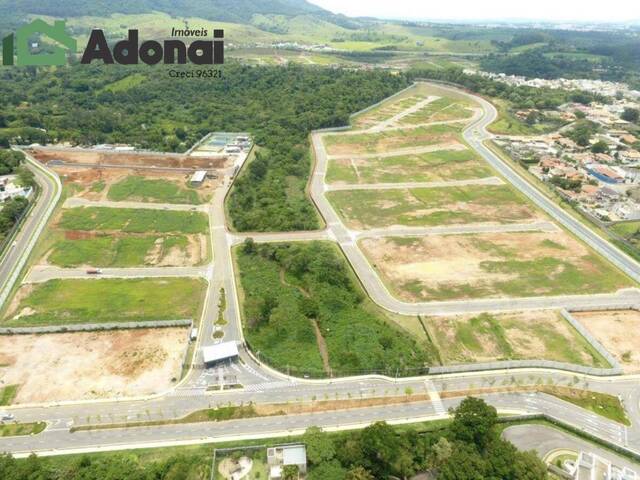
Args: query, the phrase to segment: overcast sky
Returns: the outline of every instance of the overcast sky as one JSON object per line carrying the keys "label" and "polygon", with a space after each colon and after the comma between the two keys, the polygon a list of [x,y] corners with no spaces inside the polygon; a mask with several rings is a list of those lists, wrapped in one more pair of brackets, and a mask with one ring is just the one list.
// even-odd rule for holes
{"label": "overcast sky", "polygon": [[392,18],[426,20],[470,20],[474,21],[496,19],[544,20],[558,22],[577,21],[596,22],[622,22],[640,19],[640,2],[632,0],[607,0],[606,2],[590,0],[531,0],[527,1],[509,0],[446,0],[442,1],[414,0],[310,0],[311,2],[336,13],[342,13],[349,16],[369,16],[383,18]]}

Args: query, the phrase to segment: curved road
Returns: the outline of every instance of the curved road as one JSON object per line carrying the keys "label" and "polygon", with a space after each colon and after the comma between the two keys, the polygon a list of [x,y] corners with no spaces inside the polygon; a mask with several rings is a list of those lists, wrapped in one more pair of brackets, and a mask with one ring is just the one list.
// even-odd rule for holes
{"label": "curved road", "polygon": [[[617,444],[640,450],[640,378],[636,376],[598,377],[545,369],[525,369],[470,373],[399,379],[376,376],[368,376],[318,381],[288,378],[259,364],[247,350],[242,348],[239,362],[225,366],[226,372],[236,372],[250,380],[242,390],[208,391],[204,371],[196,365],[181,386],[163,394],[137,399],[127,398],[90,401],[61,402],[44,405],[25,405],[9,407],[19,421],[47,421],[49,427],[42,433],[32,437],[0,438],[0,450],[25,455],[32,451],[44,454],[69,453],[73,451],[109,449],[205,442],[224,439],[282,435],[298,432],[310,425],[333,428],[362,426],[377,420],[400,422],[442,418],[447,408],[455,406],[469,389],[475,391],[502,412],[544,412]],[[426,399],[407,405],[381,406],[293,415],[234,420],[229,422],[184,424],[153,427],[70,432],[70,426],[144,420],[163,420],[180,417],[197,409],[229,404],[305,402],[312,404],[315,400],[402,397],[410,390]],[[213,322],[216,317],[220,287],[225,289],[227,301],[225,339],[243,341],[230,247],[244,236],[228,234],[224,216],[224,199],[231,182],[225,180],[224,187],[218,190],[209,208],[210,226],[216,268],[207,273],[209,287],[198,345],[212,343]],[[622,398],[633,425],[628,428],[545,394],[496,392],[496,388],[524,388],[550,384],[565,385],[617,395]],[[326,216],[329,232],[301,232],[298,237],[323,238],[327,235],[338,240],[352,262],[360,255],[351,234],[333,214],[332,208],[316,190],[323,184],[326,163],[319,161],[312,177],[312,196]],[[623,300],[630,303],[638,298],[632,291],[619,296],[552,297],[543,299],[525,299],[529,308],[547,308],[556,301],[566,307],[568,302],[603,305]],[[43,196],[37,206],[41,216],[30,221],[31,239],[36,237],[55,203],[56,195],[44,195],[48,189],[43,184]],[[359,274],[364,271],[375,285],[376,273],[366,263],[355,267]],[[496,308],[495,300],[463,303],[484,309]],[[471,126],[465,134],[473,135],[488,124],[481,121]],[[264,234],[263,241],[286,240],[286,234]],[[525,308],[517,300],[505,300],[504,308]],[[441,392],[460,392],[457,398],[440,398]],[[384,299],[388,292],[370,292],[375,300]],[[315,148],[324,148],[315,133],[313,139]],[[14,259],[14,268],[20,263]]]}
{"label": "curved road", "polygon": [[40,193],[35,204],[9,248],[9,250],[0,263],[0,308],[4,305],[37,240],[59,200],[61,192],[61,184],[58,177],[26,154],[28,168],[35,174],[35,178],[40,188]]}

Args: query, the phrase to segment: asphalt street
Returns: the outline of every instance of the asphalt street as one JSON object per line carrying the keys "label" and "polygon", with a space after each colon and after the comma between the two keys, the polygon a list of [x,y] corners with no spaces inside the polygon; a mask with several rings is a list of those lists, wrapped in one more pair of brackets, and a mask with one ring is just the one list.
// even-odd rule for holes
{"label": "asphalt street", "polygon": [[[213,369],[202,369],[200,347],[219,342],[212,336],[216,328],[223,328],[225,341],[234,340],[244,346],[235,277],[230,248],[251,234],[230,234],[225,221],[224,202],[232,181],[227,176],[207,207],[215,267],[204,272],[209,283],[193,367],[177,387],[161,394],[137,399],[126,398],[7,407],[19,421],[47,421],[49,426],[42,434],[26,437],[0,438],[0,450],[18,453],[61,453],[80,449],[97,450],[107,447],[128,447],[164,443],[196,442],[297,433],[312,425],[330,428],[362,426],[377,420],[401,422],[441,417],[447,409],[454,407],[470,389],[505,413],[544,412],[601,437],[634,448],[640,448],[640,397],[639,378],[634,376],[596,377],[554,370],[526,369],[455,374],[403,379],[369,376],[316,381],[290,378],[257,362],[251,352],[241,347],[239,361],[232,361]],[[393,299],[356,245],[353,232],[346,229],[323,195],[327,158],[319,134],[312,135],[317,161],[311,183],[311,196],[327,222],[327,231],[266,234],[255,234],[256,241],[282,241],[331,238],[339,243],[373,299],[385,308],[405,314],[426,313],[452,313],[543,308],[620,306],[639,304],[637,290],[622,291],[616,294],[407,304]],[[236,420],[217,423],[199,423],[70,432],[70,426],[179,418],[194,410],[228,404],[306,402],[408,396],[423,395],[414,403]],[[632,421],[632,426],[628,428],[545,394],[505,392],[545,384],[562,385],[619,395]],[[43,195],[36,206],[40,214],[31,230],[32,235],[45,220],[56,195],[43,196],[47,190],[43,187]],[[464,136],[479,137],[495,111],[483,104],[485,117],[467,129]],[[557,206],[550,209],[556,220],[573,230],[570,217]],[[223,288],[225,293],[225,326],[215,326]],[[614,247],[600,244],[589,237],[596,234],[577,229],[576,233],[592,240],[606,257]],[[245,386],[236,390],[215,389],[231,377]],[[637,264],[619,252],[614,257],[632,271],[638,270]],[[511,182],[508,170],[497,169]],[[479,143],[478,151],[492,153]],[[508,168],[498,158],[490,160]],[[524,187],[514,183],[523,191],[533,187]]]}

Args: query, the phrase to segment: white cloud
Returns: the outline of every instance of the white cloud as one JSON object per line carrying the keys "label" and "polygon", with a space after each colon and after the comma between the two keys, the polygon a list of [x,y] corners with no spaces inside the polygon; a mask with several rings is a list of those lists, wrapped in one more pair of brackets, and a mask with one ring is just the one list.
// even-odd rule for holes
{"label": "white cloud", "polygon": [[311,0],[311,2],[336,13],[342,13],[349,16],[370,16],[384,18],[396,18],[430,20],[456,20],[475,21],[497,19],[543,20],[558,22],[576,21],[597,22],[622,22],[640,20],[640,3],[627,0],[609,0],[605,3],[600,1],[558,0],[515,1],[511,0],[451,0],[432,2],[425,0]]}

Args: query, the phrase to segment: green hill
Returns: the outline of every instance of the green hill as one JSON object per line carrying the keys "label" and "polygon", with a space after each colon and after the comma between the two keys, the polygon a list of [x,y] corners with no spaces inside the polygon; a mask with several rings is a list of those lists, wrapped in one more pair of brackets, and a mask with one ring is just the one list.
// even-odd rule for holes
{"label": "green hill", "polygon": [[251,23],[254,16],[281,16],[288,18],[304,15],[310,15],[345,28],[357,28],[360,23],[342,15],[336,15],[304,0],[134,0],[98,0],[91,2],[80,0],[0,0],[0,17],[5,25],[19,22],[28,15],[38,15],[63,18],[87,16],[94,17],[106,17],[115,14],[140,14],[154,12],[161,12],[176,17],[196,17],[224,22],[241,23]]}

